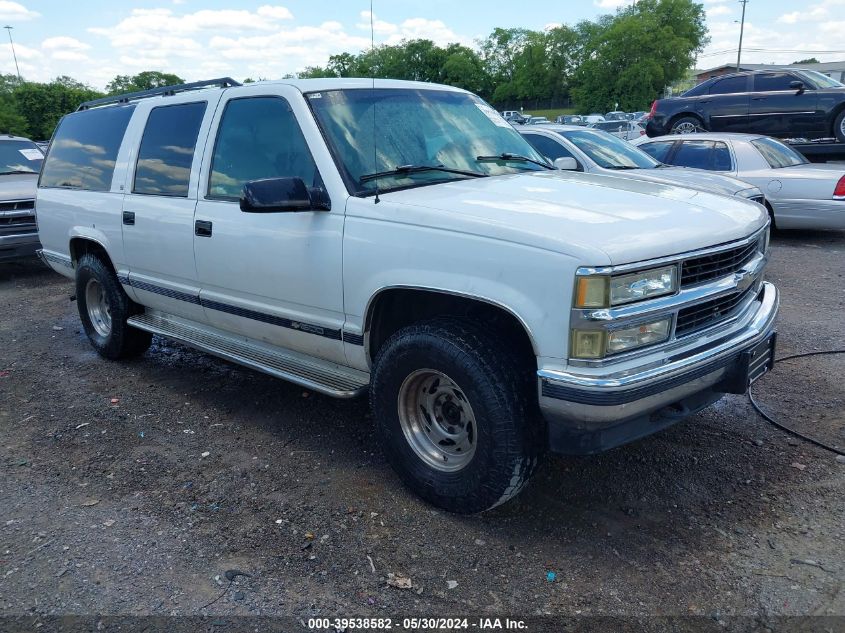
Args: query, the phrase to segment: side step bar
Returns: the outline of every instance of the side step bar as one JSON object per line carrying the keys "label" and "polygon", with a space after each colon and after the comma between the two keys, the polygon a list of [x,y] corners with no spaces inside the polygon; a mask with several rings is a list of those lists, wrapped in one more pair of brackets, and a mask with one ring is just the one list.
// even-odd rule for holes
{"label": "side step bar", "polygon": [[196,325],[184,319],[160,313],[145,313],[128,318],[128,325],[171,339],[222,358],[294,383],[321,393],[338,398],[352,398],[362,394],[369,385],[369,374],[364,372],[290,351],[282,351],[210,328]]}

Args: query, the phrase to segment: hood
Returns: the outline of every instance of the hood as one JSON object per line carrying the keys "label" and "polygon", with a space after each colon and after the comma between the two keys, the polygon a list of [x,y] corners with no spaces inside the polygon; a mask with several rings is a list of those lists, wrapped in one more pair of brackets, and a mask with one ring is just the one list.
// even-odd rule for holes
{"label": "hood", "polygon": [[740,180],[726,176],[698,169],[679,167],[662,167],[653,169],[637,169],[620,171],[620,175],[632,177],[653,182],[665,182],[725,195],[735,195],[739,192],[757,187]]}
{"label": "hood", "polygon": [[630,263],[707,247],[743,238],[766,224],[767,217],[761,206],[739,198],[731,198],[675,185],[614,176],[557,171],[545,171],[465,180],[382,194],[382,202],[437,211],[437,217],[407,209],[403,216],[408,222],[434,223],[446,229],[526,244],[571,255],[585,265],[601,265]]}
{"label": "hood", "polygon": [[0,175],[0,202],[11,200],[30,199],[34,199],[35,197],[38,178],[38,173],[30,174],[12,174]]}

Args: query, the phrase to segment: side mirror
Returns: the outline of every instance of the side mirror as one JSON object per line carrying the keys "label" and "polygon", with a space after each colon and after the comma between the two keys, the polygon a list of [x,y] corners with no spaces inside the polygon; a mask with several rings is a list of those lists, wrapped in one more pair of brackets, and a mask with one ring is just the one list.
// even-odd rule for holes
{"label": "side mirror", "polygon": [[804,91],[805,87],[804,83],[802,81],[794,80],[796,81],[791,81],[789,85],[790,89],[796,90],[800,93]]}
{"label": "side mirror", "polygon": [[560,157],[552,161],[555,167],[560,170],[578,171],[578,164],[575,158],[571,157]]}
{"label": "side mirror", "polygon": [[331,210],[330,201],[324,189],[307,187],[302,179],[297,177],[282,177],[256,180],[245,183],[240,198],[240,209],[244,212],[260,213],[281,212],[296,212],[314,210]]}

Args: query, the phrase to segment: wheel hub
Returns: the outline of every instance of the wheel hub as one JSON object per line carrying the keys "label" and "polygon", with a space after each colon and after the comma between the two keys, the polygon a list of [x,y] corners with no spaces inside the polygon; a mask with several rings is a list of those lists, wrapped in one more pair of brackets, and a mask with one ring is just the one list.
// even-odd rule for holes
{"label": "wheel hub", "polygon": [[400,388],[398,399],[398,409],[400,424],[406,439],[413,450],[427,465],[444,472],[453,472],[464,468],[473,458],[477,442],[476,420],[472,408],[460,387],[448,376],[436,370],[422,369],[414,372],[407,377]]}
{"label": "wheel hub", "polygon": [[107,337],[111,334],[112,324],[110,306],[106,297],[105,290],[100,282],[93,278],[88,280],[85,291],[85,299],[88,316],[94,330],[102,337]]}

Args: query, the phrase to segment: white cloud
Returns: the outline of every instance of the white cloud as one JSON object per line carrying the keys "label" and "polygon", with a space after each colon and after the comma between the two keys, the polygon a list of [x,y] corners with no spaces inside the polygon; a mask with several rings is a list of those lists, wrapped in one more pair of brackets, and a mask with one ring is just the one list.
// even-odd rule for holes
{"label": "white cloud", "polygon": [[731,15],[733,12],[733,10],[727,6],[723,4],[719,4],[705,10],[708,18],[720,16]]}
{"label": "white cloud", "polygon": [[[373,13],[372,16],[372,30],[376,33],[382,35],[395,33],[398,29],[397,25],[381,20]],[[370,11],[366,10],[359,13],[362,21],[356,24],[356,27],[362,30],[370,31],[371,27],[370,17],[371,17]]]}
{"label": "white cloud", "polygon": [[75,38],[67,36],[58,36],[44,39],[40,47],[46,50],[74,50],[78,51],[90,49],[90,45],[83,42]]}
{"label": "white cloud", "polygon": [[27,8],[19,3],[5,0],[0,0],[0,20],[9,22],[18,21],[28,21],[40,17],[40,14]]}
{"label": "white cloud", "polygon": [[609,9],[616,9],[625,6],[633,4],[635,0],[594,0],[594,5],[602,9],[608,10]]}
{"label": "white cloud", "polygon": [[[441,20],[432,20],[419,17],[407,19],[397,25],[380,19],[373,13],[372,29],[378,36],[388,36],[381,39],[381,43],[392,45],[399,44],[402,40],[421,39],[428,39],[441,46],[456,42],[467,45],[472,45],[472,39],[458,34],[451,29]],[[362,21],[356,24],[356,28],[370,33],[370,11],[361,11],[360,16]]]}
{"label": "white cloud", "polygon": [[287,8],[280,6],[263,5],[257,9],[256,13],[261,16],[275,20],[286,20],[293,19],[293,15]]}

